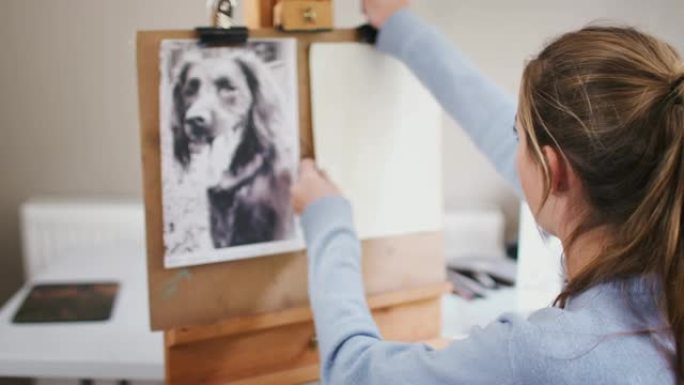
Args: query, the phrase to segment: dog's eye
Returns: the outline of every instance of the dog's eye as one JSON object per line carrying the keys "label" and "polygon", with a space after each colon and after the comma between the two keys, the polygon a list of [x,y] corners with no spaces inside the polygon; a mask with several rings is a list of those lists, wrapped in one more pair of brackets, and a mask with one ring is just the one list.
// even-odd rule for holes
{"label": "dog's eye", "polygon": [[183,93],[184,93],[186,97],[195,95],[199,90],[200,86],[200,81],[197,79],[190,79],[187,83],[185,88],[184,89]]}
{"label": "dog's eye", "polygon": [[229,79],[225,78],[219,78],[215,83],[216,86],[219,91],[224,90],[231,91],[235,90],[235,86],[231,83]]}

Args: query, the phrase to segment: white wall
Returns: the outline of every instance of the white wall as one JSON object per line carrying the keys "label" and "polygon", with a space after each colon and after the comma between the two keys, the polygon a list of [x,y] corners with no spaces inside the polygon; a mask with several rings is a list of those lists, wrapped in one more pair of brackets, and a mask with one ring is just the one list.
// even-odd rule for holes
{"label": "white wall", "polygon": [[18,222],[18,204],[32,195],[81,195],[92,194],[141,196],[141,184],[135,56],[135,32],[140,29],[192,28],[208,21],[203,0],[0,0],[0,7],[0,193],[0,304],[22,283]]}
{"label": "white wall", "polygon": [[[481,67],[483,71],[516,96],[525,60],[537,53],[554,36],[598,21],[637,26],[668,41],[684,55],[684,0],[586,0],[564,1],[524,0],[414,0],[412,6],[415,11],[446,34]],[[446,209],[456,209],[470,207],[500,207],[507,215],[507,239],[517,236],[518,202],[506,185],[453,121],[445,116],[444,133],[444,172]],[[355,26],[363,21],[357,1],[337,0],[336,5],[338,26]]]}
{"label": "white wall", "polygon": [[[44,194],[109,194],[141,196],[141,185],[135,62],[135,31],[142,29],[187,29],[207,22],[206,0],[0,0],[0,134],[0,296],[0,303],[21,283],[21,275],[17,214],[18,203],[30,196]],[[643,26],[673,43],[684,52],[684,1],[680,0],[609,0],[546,1],[542,0],[496,1],[456,0],[417,0],[414,10],[444,31],[489,74],[512,92],[516,90],[524,59],[540,49],[544,41],[562,31],[581,26],[597,18],[607,17]],[[483,206],[504,208],[508,215],[509,237],[515,234],[517,203],[492,170],[448,119],[445,124],[445,183],[448,208]],[[335,0],[338,26],[358,25],[362,20],[359,2],[355,0]]]}

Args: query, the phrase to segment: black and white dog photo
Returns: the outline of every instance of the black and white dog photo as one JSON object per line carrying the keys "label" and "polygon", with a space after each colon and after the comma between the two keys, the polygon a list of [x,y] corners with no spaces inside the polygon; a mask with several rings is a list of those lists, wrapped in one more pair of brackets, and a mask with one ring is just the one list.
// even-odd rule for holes
{"label": "black and white dog photo", "polygon": [[[295,176],[298,156],[298,137],[294,42],[286,41],[251,42],[246,48],[202,48],[190,42],[172,41],[162,43],[162,82],[161,99],[162,119],[161,132],[165,243],[167,267],[172,267],[249,257],[285,251],[277,247],[278,242],[295,239],[294,215],[291,208],[289,190]],[[273,243],[271,248],[261,246],[250,250],[244,246]],[[284,243],[285,250],[293,245]],[[218,255],[211,250],[223,250]]]}

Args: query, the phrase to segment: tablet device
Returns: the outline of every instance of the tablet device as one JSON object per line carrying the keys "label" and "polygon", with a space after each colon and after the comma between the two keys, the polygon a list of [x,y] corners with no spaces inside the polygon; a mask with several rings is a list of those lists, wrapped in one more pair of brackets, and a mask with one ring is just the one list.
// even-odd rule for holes
{"label": "tablet device", "polygon": [[116,282],[98,282],[94,283],[41,284],[33,286],[30,292],[13,318],[13,323],[39,323],[62,322],[105,321],[111,317],[112,310],[119,286]]}

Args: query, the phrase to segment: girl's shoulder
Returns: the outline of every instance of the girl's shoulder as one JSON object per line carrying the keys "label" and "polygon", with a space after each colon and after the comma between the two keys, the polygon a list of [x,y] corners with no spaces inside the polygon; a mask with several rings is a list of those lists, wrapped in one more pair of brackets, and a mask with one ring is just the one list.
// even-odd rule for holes
{"label": "girl's shoulder", "polygon": [[552,307],[539,310],[526,317],[516,314],[504,314],[496,322],[508,325],[510,354],[516,372],[523,378],[550,383],[554,383],[553,378],[577,378],[576,382],[566,383],[604,383],[608,380],[620,379],[629,384],[667,384],[672,375],[668,362],[667,352],[672,348],[671,341],[663,331],[663,324],[652,295],[644,292],[625,291],[612,284],[598,286],[589,290],[570,302],[569,306],[564,309]]}

